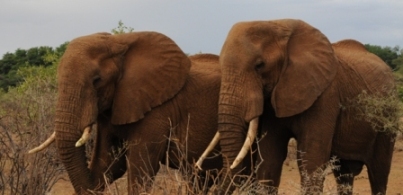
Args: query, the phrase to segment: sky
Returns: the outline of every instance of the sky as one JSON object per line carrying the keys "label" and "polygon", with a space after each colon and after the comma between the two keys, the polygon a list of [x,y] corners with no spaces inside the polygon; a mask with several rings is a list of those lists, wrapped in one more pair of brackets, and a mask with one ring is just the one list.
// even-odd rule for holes
{"label": "sky", "polygon": [[200,52],[218,54],[232,25],[240,21],[263,20],[272,20],[286,18],[301,19],[315,27],[327,36],[332,43],[344,39],[355,39],[361,42],[376,45],[393,47],[397,45],[403,48],[403,0],[397,0],[112,0],[0,0],[0,57],[7,52],[14,52],[17,48],[25,49],[41,46],[47,46],[56,47],[77,37],[98,32],[110,32],[113,28],[117,27],[120,20],[127,26],[132,28],[136,31],[155,31],[165,34],[175,41],[184,52],[191,54]]}

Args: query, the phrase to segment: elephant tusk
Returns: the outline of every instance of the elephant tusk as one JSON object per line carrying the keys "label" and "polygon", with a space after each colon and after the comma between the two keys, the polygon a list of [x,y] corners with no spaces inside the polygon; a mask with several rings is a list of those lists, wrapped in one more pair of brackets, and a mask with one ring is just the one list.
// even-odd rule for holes
{"label": "elephant tusk", "polygon": [[83,145],[89,140],[91,131],[92,129],[96,129],[97,127],[96,123],[95,122],[92,126],[89,126],[85,128],[82,135],[80,139],[76,142],[75,147],[79,147]]}
{"label": "elephant tusk", "polygon": [[206,149],[196,163],[195,166],[197,169],[202,170],[201,166],[204,160],[207,156],[214,148],[217,145],[220,138],[220,134],[221,133],[217,132],[210,143],[209,144]]}
{"label": "elephant tusk", "polygon": [[244,158],[247,154],[252,144],[255,139],[257,134],[257,130],[259,121],[259,117],[255,118],[250,122],[246,138],[244,144],[241,149],[236,158],[230,167],[230,169],[234,169]]}
{"label": "elephant tusk", "polygon": [[55,130],[50,137],[41,144],[38,146],[28,151],[28,154],[30,154],[38,152],[44,149],[49,146],[49,145],[55,141],[55,137],[56,133]]}

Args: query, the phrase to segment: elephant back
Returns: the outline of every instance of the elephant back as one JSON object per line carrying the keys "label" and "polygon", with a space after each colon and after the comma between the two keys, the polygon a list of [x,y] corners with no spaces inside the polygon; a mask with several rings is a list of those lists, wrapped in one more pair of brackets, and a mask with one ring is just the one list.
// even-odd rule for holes
{"label": "elephant back", "polygon": [[199,81],[206,84],[205,86],[208,87],[215,87],[220,86],[221,76],[221,71],[219,63],[219,56],[212,54],[198,54],[190,56],[189,57],[192,65],[190,71],[189,75],[191,79],[195,82]]}
{"label": "elephant back", "polygon": [[365,90],[370,93],[389,93],[395,88],[395,83],[391,68],[381,59],[377,55],[373,54],[366,50],[364,45],[357,41],[353,40],[345,40],[332,44],[335,54],[339,59],[341,63],[342,68],[344,69],[341,73],[347,74],[352,78],[346,78],[346,81],[353,82],[347,85],[351,87],[357,86],[357,90]]}

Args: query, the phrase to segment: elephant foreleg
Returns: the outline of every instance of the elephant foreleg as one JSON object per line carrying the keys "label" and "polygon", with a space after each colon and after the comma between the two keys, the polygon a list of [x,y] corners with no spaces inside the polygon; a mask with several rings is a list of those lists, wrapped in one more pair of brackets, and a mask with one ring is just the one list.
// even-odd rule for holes
{"label": "elephant foreleg", "polygon": [[148,117],[138,122],[125,127],[129,133],[127,147],[128,148],[126,161],[128,168],[128,190],[129,194],[140,194],[149,191],[151,187],[156,175],[160,168],[160,163],[163,159],[166,153],[169,136],[169,120],[159,121],[154,118],[154,113],[158,114],[157,112],[153,112],[148,115]]}
{"label": "elephant foreleg", "polygon": [[288,143],[292,136],[291,132],[276,127],[276,123],[267,124],[266,126],[264,122],[262,122],[262,128],[267,130],[262,131],[265,132],[263,137],[259,138],[258,147],[260,151],[259,153],[263,154],[262,159],[258,156],[256,165],[260,166],[257,174],[257,178],[259,182],[265,185],[269,186],[269,194],[277,194],[278,188],[279,187],[282,168],[283,163],[287,156],[288,147]]}

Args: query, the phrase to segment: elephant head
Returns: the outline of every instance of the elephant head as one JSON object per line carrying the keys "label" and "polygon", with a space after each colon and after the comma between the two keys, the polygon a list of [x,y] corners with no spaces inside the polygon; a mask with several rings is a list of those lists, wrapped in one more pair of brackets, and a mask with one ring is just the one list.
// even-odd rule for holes
{"label": "elephant head", "polygon": [[[245,150],[249,149],[251,142],[255,139],[259,118],[268,107],[280,118],[294,116],[307,110],[330,84],[335,77],[337,70],[337,61],[330,42],[319,30],[300,20],[284,19],[285,20],[241,22],[234,25],[228,35],[220,53],[220,60],[222,75],[219,103],[218,133],[220,134],[220,144],[224,158],[228,159],[228,163],[224,163],[225,168],[231,165],[232,173],[237,173],[241,167],[237,165],[246,154]],[[249,130],[246,134],[246,128],[249,124]],[[237,155],[242,148],[241,152]]]}
{"label": "elephant head", "polygon": [[122,125],[135,122],[143,118],[144,114],[174,96],[183,86],[187,78],[190,67],[190,61],[181,49],[169,38],[159,33],[153,32],[135,32],[126,34],[114,35],[106,33],[94,34],[77,38],[70,42],[64,54],[58,67],[58,96],[55,120],[56,143],[59,155],[67,171],[76,193],[84,193],[88,189],[93,189],[97,187],[97,179],[87,166],[84,147],[75,147],[76,142],[80,139],[84,129],[90,130],[95,127],[100,117],[106,115],[112,125]]}

